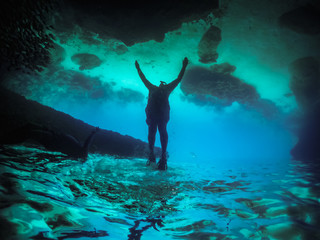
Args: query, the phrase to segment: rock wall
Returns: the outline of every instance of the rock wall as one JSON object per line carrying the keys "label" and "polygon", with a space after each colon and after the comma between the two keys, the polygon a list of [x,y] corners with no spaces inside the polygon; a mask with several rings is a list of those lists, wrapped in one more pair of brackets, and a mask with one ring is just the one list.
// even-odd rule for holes
{"label": "rock wall", "polygon": [[[76,119],[69,115],[55,110],[49,107],[40,104],[34,101],[28,100],[24,97],[0,87],[0,143],[4,144],[8,143],[8,138],[13,139],[16,137],[11,134],[14,130],[29,123],[35,124],[51,130],[55,132],[72,136],[83,143],[87,137],[92,131],[94,127],[80,120]],[[103,154],[107,154],[116,155],[122,157],[146,157],[148,152],[148,147],[147,143],[129,136],[124,136],[116,132],[105,130],[102,129],[95,137],[89,150],[89,152],[95,152]],[[156,148],[157,156],[160,152],[160,148]]]}
{"label": "rock wall", "polygon": [[298,59],[291,63],[289,69],[291,73],[290,87],[294,94],[302,112],[303,121],[298,135],[298,142],[291,151],[292,156],[297,159],[310,160],[316,160],[320,159],[320,87],[320,63],[312,56]]}

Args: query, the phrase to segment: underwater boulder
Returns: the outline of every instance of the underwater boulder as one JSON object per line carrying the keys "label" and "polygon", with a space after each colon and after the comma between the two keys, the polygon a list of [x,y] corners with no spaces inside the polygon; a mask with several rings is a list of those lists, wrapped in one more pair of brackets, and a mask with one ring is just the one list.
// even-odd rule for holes
{"label": "underwater boulder", "polygon": [[[0,88],[0,110],[2,114],[1,118],[0,133],[0,144],[16,144],[30,137],[22,132],[18,134],[12,134],[16,130],[29,124],[30,123],[35,124],[43,128],[56,130],[60,134],[69,135],[83,142],[88,136],[94,127],[89,125],[78,119],[73,118],[69,115],[38,103],[34,101],[28,100],[24,97],[17,94],[6,89]],[[89,152],[94,152],[102,154],[108,154],[126,157],[146,157],[147,154],[148,144],[138,139],[126,135],[122,135],[116,132],[101,129],[101,131],[97,134],[93,140],[91,148],[89,148]],[[160,156],[161,151],[159,147],[155,147],[156,156]]]}
{"label": "underwater boulder", "polygon": [[266,118],[271,119],[277,116],[280,112],[278,108],[274,102],[261,98],[254,86],[246,83],[240,79],[232,75],[236,68],[228,63],[224,63],[220,64],[215,64],[209,68],[197,67],[192,68],[187,71],[181,84],[181,89],[184,94],[182,98],[195,104],[201,106],[210,105],[219,109],[230,105],[234,102],[237,102],[241,104],[248,110],[255,111],[261,114]]}
{"label": "underwater boulder", "polygon": [[198,46],[198,56],[200,57],[199,61],[203,63],[208,63],[215,62],[218,57],[218,53],[216,51],[218,46],[221,41],[221,32],[220,28],[213,26],[212,25],[202,37]]}
{"label": "underwater boulder", "polygon": [[320,66],[318,61],[313,57],[303,57],[305,58],[300,58],[292,62],[289,67],[289,70],[291,74],[290,87],[295,96],[296,100],[302,109],[306,110],[313,105],[313,104],[319,96],[320,82]]}
{"label": "underwater boulder", "polygon": [[81,53],[83,54],[76,54],[71,57],[71,60],[76,64],[80,65],[79,68],[79,70],[89,70],[97,67],[101,65],[102,61],[101,62],[100,58],[93,54],[85,53]]}
{"label": "underwater boulder", "polygon": [[210,67],[211,70],[218,73],[225,74],[231,74],[236,70],[236,66],[234,66],[228,63],[222,63],[220,64],[215,64]]}
{"label": "underwater boulder", "polygon": [[320,100],[314,103],[313,107],[309,109],[309,110],[304,117],[304,121],[299,131],[298,136],[298,141],[296,145],[292,148],[291,152],[290,152],[294,159],[303,160],[320,160],[320,128],[319,124],[320,120]]}
{"label": "underwater boulder", "polygon": [[231,75],[215,71],[214,70],[201,67],[194,67],[187,71],[181,84],[181,89],[185,95],[191,94],[208,95],[212,96],[221,100],[226,101],[230,103],[237,101],[241,103],[251,103],[256,101],[259,97],[258,93],[254,87]]}
{"label": "underwater boulder", "polygon": [[298,135],[298,142],[291,151],[291,155],[296,159],[303,159],[312,160],[320,158],[320,129],[319,125],[320,119],[320,66],[318,61],[313,57],[304,57],[296,60],[290,64],[289,69],[291,74],[290,87],[295,96],[297,102],[304,113],[304,120],[300,128]]}
{"label": "underwater boulder", "polygon": [[319,33],[320,33],[320,11],[315,7],[311,5],[305,5],[307,6],[302,6],[292,10],[285,13],[279,17],[279,25],[287,28],[299,33],[311,35],[315,35]]}
{"label": "underwater boulder", "polygon": [[141,92],[136,91],[129,88],[123,88],[123,87],[118,91],[117,92],[117,97],[124,102],[142,102],[145,97],[144,96]]}

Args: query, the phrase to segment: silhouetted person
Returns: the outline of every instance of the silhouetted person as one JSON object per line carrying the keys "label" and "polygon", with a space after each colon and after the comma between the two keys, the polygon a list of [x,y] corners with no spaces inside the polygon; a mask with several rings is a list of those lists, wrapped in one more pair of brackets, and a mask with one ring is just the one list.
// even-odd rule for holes
{"label": "silhouetted person", "polygon": [[168,84],[162,81],[158,87],[150,83],[143,74],[137,61],[135,63],[139,75],[144,84],[149,90],[148,103],[146,109],[145,108],[147,118],[146,121],[148,125],[148,138],[150,154],[147,164],[149,164],[152,162],[156,163],[154,152],[155,137],[158,128],[159,129],[162,152],[162,156],[158,164],[158,169],[163,170],[167,170],[167,161],[166,152],[168,140],[167,125],[169,118],[169,113],[170,109],[169,102],[169,97],[171,93],[178,85],[181,81],[188,63],[188,59],[184,58],[183,62],[183,66],[179,74],[177,79]]}

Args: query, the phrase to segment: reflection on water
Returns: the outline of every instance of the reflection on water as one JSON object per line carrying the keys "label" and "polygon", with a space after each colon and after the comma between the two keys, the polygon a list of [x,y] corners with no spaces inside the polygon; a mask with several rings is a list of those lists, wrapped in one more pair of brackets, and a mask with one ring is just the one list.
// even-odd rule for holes
{"label": "reflection on water", "polygon": [[0,174],[1,192],[0,239],[127,239],[131,240],[146,239],[192,239],[196,240],[221,239],[320,239],[320,231],[317,225],[320,221],[320,181],[316,171],[318,167],[315,163],[287,162],[234,164],[199,165],[191,163],[177,164],[171,159],[168,172],[161,172],[145,165],[145,159],[119,159],[112,157],[91,154],[85,163],[69,159],[64,155],[22,146],[3,146],[0,153],[1,163]]}

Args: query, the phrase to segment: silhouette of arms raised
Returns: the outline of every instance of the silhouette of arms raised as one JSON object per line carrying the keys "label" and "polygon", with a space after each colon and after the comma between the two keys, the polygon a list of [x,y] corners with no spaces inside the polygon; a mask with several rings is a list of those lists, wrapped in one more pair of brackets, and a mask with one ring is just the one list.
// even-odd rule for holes
{"label": "silhouette of arms raised", "polygon": [[188,59],[185,57],[183,61],[183,65],[181,70],[178,76],[178,78],[173,81],[166,86],[171,90],[169,91],[173,91],[178,85],[180,83],[185,72],[185,70],[188,64]]}
{"label": "silhouette of arms raised", "polygon": [[146,78],[142,71],[141,70],[138,62],[136,61],[135,60],[135,65],[139,75],[142,81],[146,87],[150,90],[150,88],[154,87],[154,85],[149,82]]}

